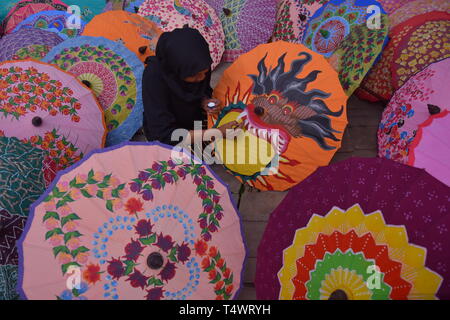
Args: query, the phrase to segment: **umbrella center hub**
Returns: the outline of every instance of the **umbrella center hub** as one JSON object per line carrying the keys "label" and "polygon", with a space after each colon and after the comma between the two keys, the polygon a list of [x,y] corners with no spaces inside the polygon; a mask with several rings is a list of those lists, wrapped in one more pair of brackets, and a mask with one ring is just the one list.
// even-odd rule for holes
{"label": "umbrella center hub", "polygon": [[41,117],[37,116],[33,118],[32,121],[32,125],[36,127],[38,127],[42,125],[42,121],[43,122]]}
{"label": "umbrella center hub", "polygon": [[163,266],[164,260],[161,254],[157,252],[152,252],[147,258],[147,266],[154,270],[160,269]]}
{"label": "umbrella center hub", "polygon": [[344,290],[342,290],[338,289],[338,290],[333,291],[329,298],[329,300],[348,300],[348,297]]}

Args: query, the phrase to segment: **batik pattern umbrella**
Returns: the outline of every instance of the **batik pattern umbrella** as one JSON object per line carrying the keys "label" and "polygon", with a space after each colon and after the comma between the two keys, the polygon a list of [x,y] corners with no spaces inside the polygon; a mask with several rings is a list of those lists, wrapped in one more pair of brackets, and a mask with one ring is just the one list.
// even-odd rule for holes
{"label": "batik pattern umbrella", "polygon": [[50,50],[52,48],[63,41],[63,40],[58,34],[40,29],[22,29],[18,31],[7,35],[0,39],[0,61],[32,59],[37,60],[41,60]]}
{"label": "batik pattern umbrella", "polygon": [[[0,136],[16,137],[34,146],[47,152],[44,163],[44,173],[47,184],[52,181],[57,171],[65,168],[73,164],[82,158],[84,154],[92,150],[103,147],[106,133],[102,110],[91,91],[84,86],[74,77],[51,65],[29,60],[30,61],[5,62],[0,65],[0,125]],[[11,212],[9,207],[2,207]]]}
{"label": "batik pattern umbrella", "polygon": [[123,43],[129,50],[133,52],[144,62],[148,56],[155,54],[156,46],[157,42],[162,31],[155,23],[135,14],[124,11],[118,11],[116,10],[103,13],[95,17],[87,25],[83,35],[97,37],[104,37],[111,40]]}
{"label": "batik pattern umbrella", "polygon": [[406,37],[403,37],[399,44],[398,49],[394,52],[393,61],[391,68],[392,76],[392,84],[395,90],[400,88],[411,76],[420,71],[431,63],[443,59],[450,57],[450,41],[449,37],[450,31],[450,13],[433,11],[433,12],[417,16],[407,21],[401,25],[404,29],[407,25],[410,29]]}
{"label": "batik pattern umbrella", "polygon": [[406,3],[389,15],[389,21],[391,29],[399,24],[408,20],[416,16],[434,11],[450,12],[450,2],[443,0],[418,0]]}
{"label": "batik pattern umbrella", "polygon": [[274,31],[272,38],[273,41],[281,40],[295,42],[301,42],[305,30],[308,24],[308,19],[319,9],[329,1],[327,0],[283,0],[278,3],[277,18]]}
{"label": "batik pattern umbrella", "polygon": [[290,191],[278,208],[272,213],[258,250],[255,282],[258,299],[423,299],[450,299],[449,241],[450,217],[450,188],[422,170],[380,158],[353,158],[317,170],[314,174]]}
{"label": "batik pattern umbrella", "polygon": [[106,6],[108,1],[106,0],[65,0],[67,1],[63,1],[69,6],[70,6],[74,5],[79,7],[80,9],[81,19],[82,19],[87,23],[93,18],[97,15],[103,12]]}
{"label": "batik pattern umbrella", "polygon": [[22,0],[17,3],[11,10],[3,22],[4,33],[11,33],[15,29],[17,25],[28,17],[36,13],[43,11],[53,10],[66,11],[68,6],[63,2],[58,0]]}
{"label": "batik pattern umbrella", "polygon": [[142,126],[143,108],[141,92],[142,85],[141,81],[144,67],[141,61],[130,51],[120,43],[101,37],[93,37],[82,36],[67,40],[52,49],[43,61],[56,65],[74,75],[85,84],[92,89],[104,111],[108,133],[106,144],[111,145],[130,140],[138,129]]}
{"label": "batik pattern umbrella", "polygon": [[381,28],[377,29],[370,29],[365,25],[357,25],[352,27],[350,33],[341,43],[336,51],[330,57],[329,61],[338,73],[342,86],[349,97],[358,87],[364,78],[380,55],[388,40],[388,32],[387,15],[381,16]]}
{"label": "batik pattern umbrella", "polygon": [[406,21],[398,25],[389,32],[389,42],[379,59],[362,82],[360,88],[357,93],[360,98],[372,101],[389,101],[395,91],[410,77],[432,63],[443,59],[449,56],[449,49],[443,44],[448,42],[448,26],[449,14],[444,12],[432,12],[426,14],[420,15]]}
{"label": "batik pattern umbrella", "polygon": [[[372,5],[376,5],[381,9],[381,14],[385,14],[378,1],[368,0],[332,0],[325,5],[320,9],[316,11],[309,21],[303,39],[303,43],[309,48],[329,58],[336,49],[350,32],[353,25],[366,25],[368,18],[371,14],[367,13],[367,8]],[[383,28],[388,27],[384,24]]]}
{"label": "batik pattern umbrella", "polygon": [[[217,127],[235,120],[244,122],[244,132],[230,144],[222,139],[217,140],[216,153],[230,171],[241,181],[262,190],[285,190],[293,186],[308,176],[319,166],[327,165],[335,152],[340,146],[343,133],[347,123],[345,109],[347,98],[340,84],[336,73],[322,56],[313,52],[302,45],[279,41],[273,43],[261,45],[237,59],[233,65],[227,69],[214,92],[214,96],[222,101],[223,108],[217,119],[210,118],[210,125]],[[236,160],[233,154],[235,147],[238,155],[245,155],[245,160]],[[259,147],[269,151],[266,156],[261,154]],[[247,139],[254,142],[247,143]],[[276,168],[275,172],[268,172]]]}
{"label": "batik pattern umbrella", "polygon": [[429,173],[450,187],[450,170],[449,166],[450,162],[450,149],[448,141],[450,140],[449,128],[450,128],[450,110],[445,110],[438,114],[432,116],[418,127],[417,135],[411,144],[408,159],[408,164],[415,167],[423,168]]}
{"label": "batik pattern umbrella", "polygon": [[[35,205],[32,213],[33,218],[27,225],[19,247],[21,256],[19,287],[23,297],[31,299],[129,299],[226,299],[235,298],[241,283],[245,250],[239,217],[226,186],[205,166],[191,159],[187,154],[177,154],[172,157],[172,149],[162,145],[141,143],[113,147],[94,154],[60,176]],[[67,277],[77,267],[82,277],[80,289],[68,290],[66,285]],[[36,254],[41,257],[35,262]]]}
{"label": "batik pattern umbrella", "polygon": [[80,28],[67,28],[66,24],[71,14],[63,11],[51,10],[53,11],[45,11],[39,12],[30,16],[17,25],[13,32],[15,32],[23,28],[29,29],[34,28],[40,29],[57,33],[60,37],[64,39],[71,38],[81,35],[84,29],[85,25],[84,21],[80,20]]}
{"label": "batik pattern umbrella", "polygon": [[447,76],[450,72],[450,59],[446,59],[432,64],[422,71],[410,78],[400,89],[396,91],[383,113],[382,119],[379,126],[378,137],[378,156],[385,157],[406,164],[408,160],[410,145],[415,138],[419,125],[426,121],[430,116],[439,113],[447,108],[450,97],[450,93],[447,89],[446,80]]}
{"label": "batik pattern umbrella", "polygon": [[157,24],[159,28],[166,32],[172,31],[177,28],[181,28],[188,24],[190,27],[198,30],[209,44],[210,53],[213,61],[212,68],[215,68],[221,60],[224,50],[224,42],[225,38],[221,23],[214,11],[209,5],[202,0],[173,0],[169,1],[153,0],[146,0],[139,8],[139,15],[143,16]]}
{"label": "batik pattern umbrella", "polygon": [[7,300],[18,299],[18,293],[16,292],[18,256],[16,242],[20,237],[24,227],[29,212],[29,208],[32,203],[40,197],[45,190],[45,187],[42,170],[45,153],[43,151],[23,143],[16,138],[12,138],[0,137],[0,248],[0,300]]}
{"label": "batik pattern umbrella", "polygon": [[223,57],[223,61],[228,62],[232,62],[242,54],[247,52],[259,45],[268,42],[272,35],[276,19],[276,7],[274,1],[270,0],[207,0],[206,2],[213,7],[218,16],[222,22],[223,30],[225,34],[225,49]]}

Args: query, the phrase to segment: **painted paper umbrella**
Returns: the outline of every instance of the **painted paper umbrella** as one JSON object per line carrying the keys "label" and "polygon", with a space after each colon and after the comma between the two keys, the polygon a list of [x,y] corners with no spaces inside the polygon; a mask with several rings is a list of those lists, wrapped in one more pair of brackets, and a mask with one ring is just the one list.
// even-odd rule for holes
{"label": "painted paper umbrella", "polygon": [[434,11],[450,12],[450,2],[445,0],[417,0],[406,3],[389,15],[389,21],[391,29],[399,24],[408,20],[416,16]]}
{"label": "painted paper umbrella", "polygon": [[[4,0],[3,2],[2,0],[2,5],[0,7],[0,22],[4,20],[10,11],[20,0]],[[0,34],[1,36],[1,32]]]}
{"label": "painted paper umbrella", "polygon": [[382,51],[388,41],[388,30],[387,15],[380,16],[380,28],[372,29],[368,28],[366,24],[352,26],[350,32],[330,57],[329,61],[338,73],[342,86],[349,97],[358,87],[375,62],[379,58]]}
{"label": "painted paper umbrella", "polygon": [[[303,42],[310,49],[329,58],[350,32],[352,27],[358,25],[368,25],[372,13],[367,9],[371,6],[378,6],[381,15],[386,15],[379,2],[372,0],[332,0],[315,12],[315,13],[310,19],[307,27],[304,33]],[[387,26],[384,20],[383,25],[372,27],[386,29]]]}
{"label": "painted paper umbrella", "polygon": [[273,0],[205,0],[214,9],[222,24],[225,35],[225,49],[223,57],[223,61],[228,62],[232,62],[237,59],[240,55],[247,52],[261,44],[266,43],[270,40],[273,32],[276,19],[276,6]]}
{"label": "painted paper umbrella", "polygon": [[[208,167],[166,146],[155,143],[129,143],[94,153],[85,160],[58,176],[54,183],[34,206],[30,220],[19,245],[21,256],[19,288],[23,297],[30,299],[136,299],[158,300],[163,299],[228,299],[235,298],[240,287],[245,254],[240,219],[227,188]],[[68,278],[75,270],[82,279],[79,288],[68,289],[66,283]]]}
{"label": "painted paper umbrella", "polygon": [[11,9],[7,16],[3,21],[3,25],[4,33],[11,33],[15,29],[17,25],[28,17],[36,13],[43,11],[53,10],[66,11],[68,6],[63,2],[58,0],[21,0]]}
{"label": "painted paper umbrella", "polygon": [[450,135],[450,110],[446,110],[438,114],[432,116],[426,121],[420,125],[415,138],[411,145],[408,160],[408,164],[418,168],[423,168],[429,173],[450,187],[450,149],[449,145]]}
{"label": "painted paper umbrella", "polygon": [[214,92],[214,96],[222,101],[223,108],[217,119],[210,119],[210,126],[221,126],[232,121],[244,121],[243,133],[234,140],[229,139],[216,141],[216,154],[223,162],[226,168],[239,180],[261,190],[285,190],[297,184],[320,166],[327,165],[340,145],[344,130],[347,124],[346,109],[347,97],[340,84],[337,74],[323,56],[313,52],[302,45],[279,41],[273,43],[261,45],[237,59],[225,72]]}
{"label": "painted paper umbrella", "polygon": [[87,25],[83,35],[97,37],[104,37],[111,40],[120,42],[126,46],[129,50],[133,52],[144,62],[147,57],[155,54],[156,46],[157,42],[162,31],[155,23],[136,14],[131,13],[119,10],[115,10],[106,12],[96,16]]}
{"label": "painted paper umbrella", "polygon": [[450,244],[448,231],[450,227],[450,188],[422,170],[382,158],[352,158],[329,166],[320,168],[310,177],[290,191],[278,208],[272,213],[258,250],[255,284],[258,299],[337,299],[361,300],[370,299],[384,300],[395,299],[450,299],[450,293]]}
{"label": "painted paper umbrella", "polygon": [[18,255],[16,242],[22,234],[31,204],[39,198],[45,190],[43,171],[43,165],[45,152],[30,145],[22,142],[16,138],[12,138],[0,137],[0,166],[1,170],[0,175],[0,300],[14,300],[20,298],[15,289],[17,284]]}
{"label": "painted paper umbrella", "polygon": [[378,61],[370,71],[362,82],[357,94],[360,98],[371,101],[389,101],[396,89],[400,88],[406,80],[432,63],[441,60],[450,56],[450,49],[445,44],[448,40],[450,13],[434,11],[432,12],[416,16],[398,25],[389,32],[389,42]]}
{"label": "painted paper umbrella", "polygon": [[60,37],[64,39],[71,38],[81,35],[84,29],[85,25],[84,21],[80,19],[80,23],[79,28],[69,28],[66,26],[67,22],[72,15],[64,11],[51,10],[53,11],[42,11],[32,15],[27,18],[17,25],[13,32],[15,32],[23,28],[25,28],[29,30],[33,28],[41,29],[57,33]]}
{"label": "painted paper umbrella", "polygon": [[187,25],[190,27],[198,30],[209,44],[210,53],[213,61],[212,68],[214,69],[221,61],[224,50],[225,35],[220,21],[215,12],[207,3],[202,0],[172,0],[168,1],[160,0],[146,0],[139,8],[139,15],[143,16],[155,23],[165,32],[172,31],[177,28],[181,28]]}
{"label": "painted paper umbrella", "polygon": [[378,132],[378,156],[390,159],[406,164],[408,162],[410,147],[416,136],[419,126],[431,116],[445,111],[449,109],[450,94],[447,83],[447,78],[450,71],[450,59],[446,59],[439,62],[434,63],[412,77],[398,90],[395,93],[383,113]]}
{"label": "painted paper umbrella", "polygon": [[292,42],[297,42],[301,43],[306,26],[307,28],[309,18],[319,9],[329,1],[327,0],[283,0],[278,2],[277,17],[272,39],[274,41],[282,40]]}
{"label": "painted paper umbrella", "polygon": [[44,59],[44,61],[56,65],[74,75],[95,93],[104,111],[108,133],[106,144],[111,145],[130,140],[138,129],[142,126],[143,108],[141,93],[141,82],[144,66],[134,53],[120,43],[101,37],[80,36],[76,38],[67,40],[52,49]]}
{"label": "painted paper umbrella", "polygon": [[50,50],[52,48],[64,40],[57,34],[49,31],[34,29],[22,29],[16,32],[6,35],[0,39],[0,61],[32,59],[37,60],[42,60]]}
{"label": "painted paper umbrella", "polygon": [[402,24],[402,30],[409,30],[402,38],[393,56],[393,61],[391,67],[393,88],[398,89],[413,75],[426,67],[431,63],[437,61],[450,57],[450,37],[450,13],[434,11],[432,12],[417,16],[405,22],[405,25]]}
{"label": "painted paper umbrella", "polygon": [[82,158],[84,154],[98,148],[103,147],[106,133],[102,110],[91,91],[84,86],[73,76],[51,65],[35,61],[28,60],[24,61],[6,62],[0,64],[0,136],[15,137],[47,152],[44,163],[44,174],[47,185],[55,178],[56,172],[73,164]]}
{"label": "painted paper umbrella", "polygon": [[74,7],[74,9],[80,9],[78,13],[78,10],[74,10],[75,14],[80,14],[81,18],[87,23],[88,22],[97,15],[103,12],[107,4],[108,0],[65,0],[64,2],[69,6],[77,6],[78,8]]}

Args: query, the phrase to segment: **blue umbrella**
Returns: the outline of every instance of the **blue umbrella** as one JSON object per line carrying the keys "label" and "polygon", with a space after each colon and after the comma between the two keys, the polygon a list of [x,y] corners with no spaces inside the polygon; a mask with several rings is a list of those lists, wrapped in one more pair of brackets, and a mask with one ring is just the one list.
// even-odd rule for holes
{"label": "blue umbrella", "polygon": [[315,13],[310,19],[303,37],[303,43],[310,49],[327,57],[330,57],[343,41],[350,32],[352,27],[354,26],[367,24],[368,20],[373,14],[370,10],[368,13],[368,7],[374,5],[379,8],[381,14],[386,14],[379,2],[372,0],[332,0],[315,12]]}
{"label": "blue umbrella", "polygon": [[45,11],[39,12],[30,16],[21,22],[14,30],[15,32],[23,28],[35,28],[42,29],[48,31],[57,33],[61,38],[65,39],[75,37],[81,35],[83,31],[86,24],[81,18],[80,21],[80,28],[75,28],[71,29],[67,28],[66,24],[69,20],[72,15],[64,11],[53,10],[49,11]]}
{"label": "blue umbrella", "polygon": [[54,47],[42,61],[53,64],[73,74],[94,92],[104,110],[108,133],[106,143],[108,147],[131,139],[138,129],[142,126],[143,116],[143,106],[141,94],[142,88],[141,82],[144,69],[144,66],[137,56],[120,43],[101,37],[80,36],[76,38],[69,39]]}
{"label": "blue umbrella", "polygon": [[137,13],[139,8],[145,1],[146,0],[136,0],[134,1],[126,1],[124,8],[124,10],[134,13]]}

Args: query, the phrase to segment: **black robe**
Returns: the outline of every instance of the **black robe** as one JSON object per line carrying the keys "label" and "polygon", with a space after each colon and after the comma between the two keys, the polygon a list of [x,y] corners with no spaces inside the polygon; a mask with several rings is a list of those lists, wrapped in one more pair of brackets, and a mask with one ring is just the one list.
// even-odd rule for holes
{"label": "black robe", "polygon": [[188,83],[182,80],[203,70],[210,69],[212,61],[207,43],[198,31],[190,28],[184,28],[165,33],[161,36],[158,42],[155,57],[151,57],[146,61],[147,65],[144,72],[143,79],[144,130],[147,140],[152,141],[156,140],[169,145],[175,145],[180,141],[172,141],[171,137],[174,130],[182,128],[188,130],[194,129],[194,121],[204,121],[206,117],[200,103],[205,98],[210,98],[212,94],[212,89],[210,85],[211,74],[210,70],[203,82],[195,83]]}

